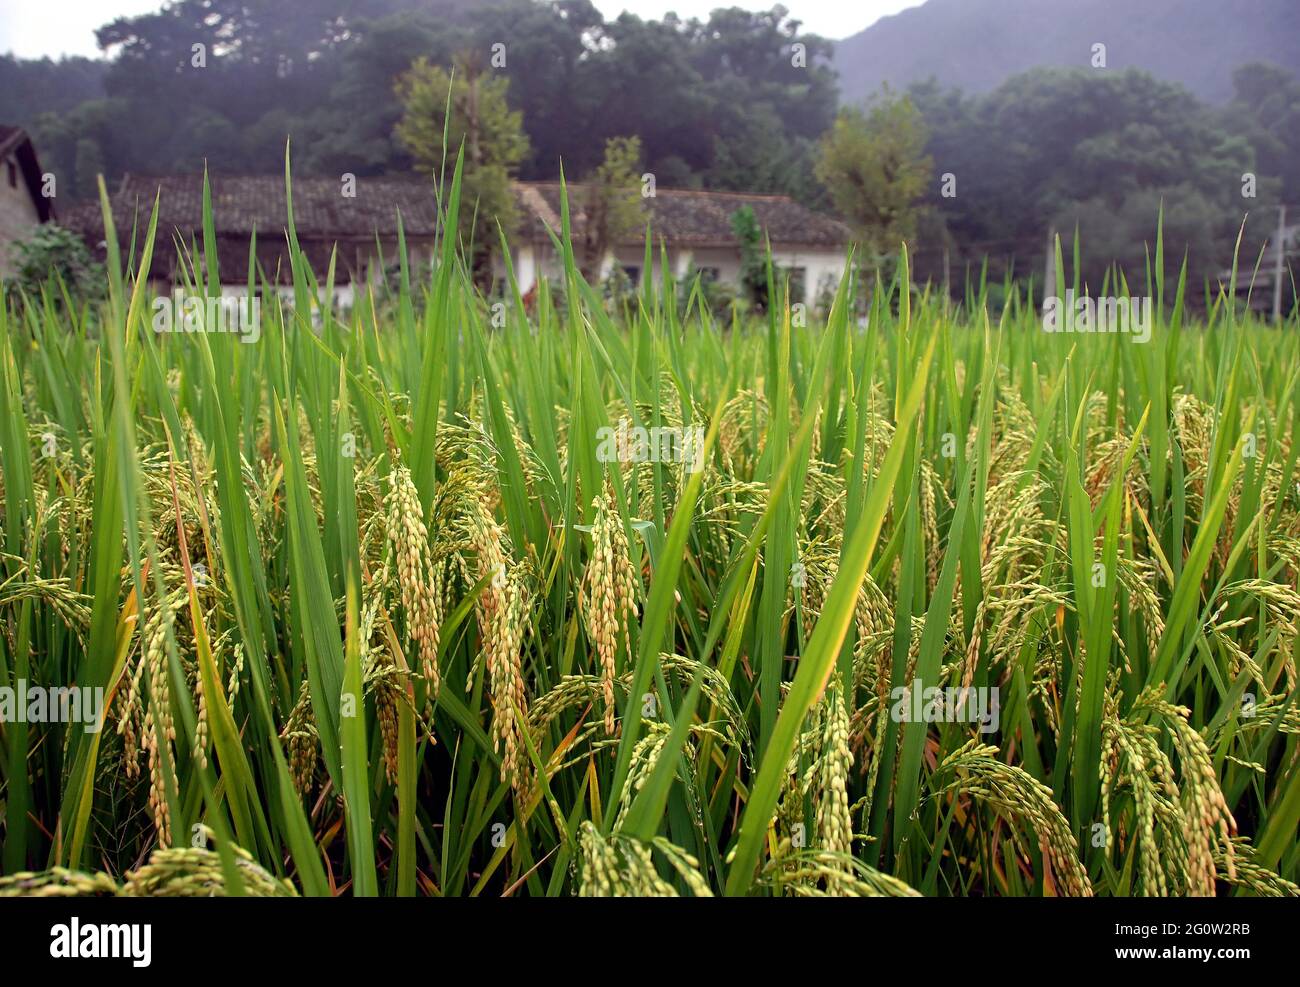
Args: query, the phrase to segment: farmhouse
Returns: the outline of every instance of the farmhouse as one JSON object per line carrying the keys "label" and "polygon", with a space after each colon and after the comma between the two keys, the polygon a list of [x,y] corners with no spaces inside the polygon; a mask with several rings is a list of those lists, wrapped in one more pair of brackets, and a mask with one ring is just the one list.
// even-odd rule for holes
{"label": "farmhouse", "polygon": [[[772,243],[773,264],[790,272],[796,300],[814,302],[819,289],[839,283],[851,234],[847,227],[835,220],[808,210],[787,196],[659,189],[654,197],[645,200],[656,249],[662,240],[674,276],[681,279],[693,270],[730,286],[738,285],[742,266],[739,245],[732,228],[732,216],[742,207],[752,208],[759,225]],[[522,292],[540,275],[554,279],[562,268],[546,228],[560,230],[560,183],[517,183],[516,190],[526,220],[517,255],[512,259]],[[601,268],[602,277],[619,265],[634,283],[639,282],[644,264],[644,229],[620,240],[607,254]],[[578,207],[582,201],[581,187],[570,186],[571,220],[575,240],[579,238],[586,218]]]}
{"label": "farmhouse", "polygon": [[[851,233],[843,224],[807,209],[786,196],[660,189],[645,201],[657,267],[663,247],[673,276],[683,277],[694,271],[727,284],[738,284],[741,266],[740,246],[732,230],[732,216],[748,205],[772,246],[774,263],[790,272],[793,292],[811,303],[819,290],[838,283]],[[336,301],[349,305],[358,285],[374,281],[398,259],[398,214],[412,265],[431,264],[437,229],[437,211],[433,185],[425,178],[358,177],[353,188],[335,179],[295,178],[293,184],[294,221],[301,248],[322,281],[334,253]],[[283,178],[276,176],[214,176],[210,178],[218,258],[222,280],[233,291],[246,286],[250,245],[255,235],[257,263],[272,282],[285,286],[290,280],[285,238],[287,208]],[[120,237],[135,223],[146,225],[156,192],[159,197],[159,248],[155,250],[151,277],[161,291],[172,286],[179,274],[173,237],[188,245],[202,239],[202,177],[198,175],[155,177],[127,175],[110,198]],[[542,278],[555,279],[563,269],[547,230],[560,231],[560,184],[516,182],[520,222],[511,240],[513,270],[521,293],[526,293]],[[611,245],[600,267],[602,277],[620,266],[634,284],[644,276],[645,233],[643,228]],[[98,206],[78,208],[67,222],[102,252],[103,231]],[[569,185],[574,242],[581,239],[585,223],[582,185]],[[497,256],[493,273],[499,286],[507,275],[503,260]]]}
{"label": "farmhouse", "polygon": [[12,248],[15,241],[25,238],[33,227],[54,217],[53,200],[42,194],[42,174],[32,142],[24,129],[0,124],[0,279],[12,276],[15,272]]}

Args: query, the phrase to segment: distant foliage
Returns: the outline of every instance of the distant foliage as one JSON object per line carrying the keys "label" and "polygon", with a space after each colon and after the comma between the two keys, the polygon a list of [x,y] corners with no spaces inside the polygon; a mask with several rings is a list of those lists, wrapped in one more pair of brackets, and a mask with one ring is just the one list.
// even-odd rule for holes
{"label": "distant foliage", "polygon": [[1281,181],[1283,198],[1292,203],[1300,200],[1300,79],[1278,66],[1257,62],[1241,66],[1233,75],[1234,98],[1223,114],[1224,125],[1233,134],[1247,139],[1255,150],[1258,169],[1262,175],[1277,177]]}
{"label": "distant foliage", "polygon": [[863,109],[848,107],[841,110],[832,129],[822,138],[815,174],[826,187],[837,212],[846,217],[871,253],[878,255],[894,252],[901,241],[912,239],[916,229],[916,202],[923,192],[932,170],[932,160],[924,154],[926,132],[919,113],[908,98],[890,93],[886,88]]}
{"label": "distant foliage", "polygon": [[[1254,260],[1262,240],[1275,228],[1280,176],[1289,168],[1287,147],[1300,149],[1295,130],[1270,134],[1265,126],[1288,119],[1281,105],[1288,99],[1281,79],[1256,69],[1241,75],[1237,108],[1223,113],[1201,103],[1180,87],[1135,70],[1106,73],[1039,69],[1014,77],[986,96],[970,97],[930,82],[912,87],[908,94],[922,116],[927,133],[926,150],[939,172],[955,175],[956,195],[945,198],[939,180],[926,185],[924,201],[941,227],[927,238],[933,246],[945,235],[966,249],[965,259],[977,264],[985,254],[991,255],[991,274],[1041,272],[1049,229],[1059,232],[1068,250],[1076,228],[1085,247],[1083,278],[1098,284],[1112,260],[1131,271],[1143,270],[1155,232],[1153,219],[1163,207],[1167,273],[1174,273],[1186,248],[1192,286],[1229,266],[1238,230],[1250,213],[1241,255]],[[1263,101],[1266,90],[1280,103],[1257,120],[1244,105]],[[1256,197],[1242,196],[1242,174],[1258,173]],[[1292,117],[1300,121],[1300,99],[1293,94]]]}
{"label": "distant foliage", "polygon": [[740,285],[743,298],[758,311],[765,311],[768,303],[768,290],[766,270],[766,251],[761,229],[751,206],[743,206],[732,215],[732,229],[739,242],[741,256]]}
{"label": "distant foliage", "polygon": [[36,226],[29,236],[12,244],[18,273],[5,286],[7,291],[21,290],[35,296],[47,285],[53,290],[55,300],[60,300],[59,284],[65,286],[73,299],[98,297],[102,290],[104,272],[101,264],[94,263],[82,239],[72,231],[51,223]]}
{"label": "distant foliage", "polygon": [[81,57],[28,59],[21,59],[11,54],[0,54],[0,92],[5,92],[5,123],[28,122],[42,112],[56,113],[69,111],[84,101],[101,97],[103,91],[103,81],[108,65],[100,60]]}
{"label": "distant foliage", "polygon": [[586,181],[584,208],[586,213],[583,245],[583,269],[585,277],[592,277],[609,248],[644,224],[646,217],[641,189],[641,141],[635,137],[615,137],[606,142],[604,161]]}
{"label": "distant foliage", "polygon": [[528,140],[523,131],[521,114],[509,108],[506,97],[509,81],[486,73],[481,62],[472,55],[459,57],[454,75],[421,57],[398,81],[397,88],[404,110],[396,128],[396,137],[408,149],[418,169],[434,177],[453,174],[459,148],[464,151],[462,212],[476,215],[473,231],[475,270],[483,271],[499,237],[498,224],[509,233],[517,222],[517,208],[510,182],[518,165],[528,151]]}
{"label": "distant foliage", "polygon": [[[127,171],[152,174],[209,168],[225,173],[269,173],[281,167],[285,134],[293,134],[296,166],[303,175],[372,174],[409,170],[413,160],[406,146],[391,139],[403,107],[393,84],[418,59],[449,67],[457,53],[477,52],[491,78],[508,81],[509,108],[521,114],[529,143],[519,163],[521,178],[553,180],[562,160],[569,175],[585,175],[599,167],[607,139],[628,133],[640,136],[645,167],[661,176],[662,187],[692,186],[817,196],[811,177],[811,148],[834,117],[836,98],[831,42],[804,32],[780,5],[762,13],[720,8],[703,19],[619,17],[609,22],[589,0],[280,0],[177,0],[164,12],[118,19],[98,30],[98,39],[113,58],[106,65],[82,59],[58,63],[0,60],[0,91],[18,93],[15,120],[34,132],[43,161],[62,175],[78,175],[68,187],[81,197],[93,196],[94,177],[76,169],[90,160],[77,143],[92,140],[111,179]],[[204,66],[194,65],[194,44],[204,45]]]}

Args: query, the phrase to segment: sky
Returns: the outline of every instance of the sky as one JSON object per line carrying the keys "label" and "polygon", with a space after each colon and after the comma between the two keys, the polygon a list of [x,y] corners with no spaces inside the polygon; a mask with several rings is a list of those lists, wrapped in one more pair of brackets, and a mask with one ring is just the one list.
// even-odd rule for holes
{"label": "sky", "polygon": [[[98,27],[120,16],[136,15],[158,9],[162,0],[0,0],[0,53],[12,53],[25,58],[66,55],[99,55],[93,32]],[[919,4],[922,0],[783,0],[783,4],[800,20],[807,31],[838,40],[858,32],[882,17]],[[593,0],[608,19],[625,9],[644,18],[657,18],[671,10],[684,17],[705,17],[710,9],[719,6],[738,6],[755,10],[769,10],[778,0]]]}
{"label": "sky", "polygon": [[[835,39],[842,39],[861,31],[882,17],[920,4],[921,0],[779,0],[795,17],[803,22],[804,30]],[[753,10],[769,10],[778,0],[755,1],[749,0],[640,0],[592,0],[608,20],[624,9],[644,18],[657,18],[669,11],[674,11],[684,18],[706,17],[709,11],[717,7],[736,6]]]}

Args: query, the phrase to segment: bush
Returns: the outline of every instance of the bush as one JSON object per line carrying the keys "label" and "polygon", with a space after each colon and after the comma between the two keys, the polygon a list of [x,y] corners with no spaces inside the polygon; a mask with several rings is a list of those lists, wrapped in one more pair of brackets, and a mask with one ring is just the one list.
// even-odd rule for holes
{"label": "bush", "polygon": [[73,299],[89,300],[101,297],[104,280],[103,266],[93,261],[82,239],[72,231],[54,224],[41,224],[26,238],[15,242],[14,247],[17,263],[17,275],[6,282],[6,290],[38,295],[45,284],[52,283],[58,296],[57,284],[61,281]]}

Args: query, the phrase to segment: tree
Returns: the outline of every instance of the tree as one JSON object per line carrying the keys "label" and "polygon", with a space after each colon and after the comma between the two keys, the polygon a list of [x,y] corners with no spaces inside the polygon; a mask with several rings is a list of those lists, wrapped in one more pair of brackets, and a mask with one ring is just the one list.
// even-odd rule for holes
{"label": "tree", "polygon": [[53,112],[66,113],[84,101],[101,97],[103,93],[103,78],[110,66],[101,60],[81,57],[63,57],[56,61],[49,58],[33,59],[19,59],[11,54],[0,54],[0,92],[5,93],[5,122],[30,128],[39,114]]}
{"label": "tree", "polygon": [[[834,119],[836,96],[831,43],[808,33],[780,5],[763,12],[719,8],[704,19],[645,20],[626,13],[608,23],[591,0],[284,0],[175,0],[163,10],[107,23],[96,35],[107,59],[42,63],[0,58],[0,92],[15,94],[17,121],[28,123],[60,175],[73,173],[78,138],[91,137],[99,144],[108,181],[127,171],[156,174],[192,169],[204,160],[215,173],[277,173],[287,134],[293,137],[295,172],[304,175],[376,174],[409,171],[413,160],[392,136],[403,109],[394,82],[419,57],[449,67],[455,53],[473,51],[492,62],[488,76],[508,79],[510,108],[521,112],[531,148],[517,165],[520,178],[553,180],[562,162],[568,174],[587,175],[597,168],[607,139],[631,133],[641,138],[644,169],[657,175],[659,185],[785,193],[814,204],[820,189],[810,178],[815,141]],[[85,117],[91,133],[63,121]],[[99,125],[108,112],[112,127]]]}
{"label": "tree", "polygon": [[817,145],[813,140],[788,134],[784,122],[768,109],[747,108],[743,119],[736,121],[734,131],[727,137],[715,136],[713,140],[713,158],[706,175],[710,188],[769,194],[788,194],[810,206],[819,207],[825,194],[813,176]]}
{"label": "tree", "polygon": [[[735,8],[714,10],[707,20],[682,20],[670,13],[657,22],[625,13],[606,25],[600,44],[585,58],[586,91],[598,94],[598,106],[582,105],[591,122],[578,129],[599,141],[618,132],[638,134],[642,141],[647,171],[682,175],[683,164],[703,187],[792,194],[806,199],[809,158],[807,144],[818,137],[834,118],[837,89],[829,66],[833,44],[804,32],[780,5],[764,13]],[[569,146],[601,146],[573,140]]]}
{"label": "tree", "polygon": [[97,192],[98,176],[104,173],[105,169],[102,151],[96,141],[91,138],[83,138],[76,141],[74,172],[75,192],[79,197],[88,198],[93,197]]}
{"label": "tree", "polygon": [[[1222,121],[1227,114],[1204,105],[1183,88],[1135,70],[1110,73],[1081,70],[1039,69],[1014,77],[987,95],[966,98],[928,82],[911,88],[908,94],[923,117],[936,172],[955,176],[956,196],[943,196],[941,181],[928,184],[925,205],[941,218],[959,250],[953,264],[993,257],[988,278],[995,281],[1008,272],[1041,272],[1048,228],[1056,229],[1067,245],[1078,228],[1082,252],[1082,280],[1099,288],[1106,269],[1114,262],[1125,268],[1131,285],[1142,285],[1163,203],[1165,276],[1175,280],[1186,249],[1192,285],[1228,266],[1244,214],[1251,213],[1240,256],[1253,258],[1276,222],[1277,179],[1256,164],[1256,139],[1238,135]],[[941,256],[931,251],[915,259],[914,270],[921,278],[935,275]],[[1242,173],[1259,171],[1257,198],[1242,198]],[[1248,120],[1244,106],[1232,110],[1244,130]],[[1257,95],[1248,89],[1240,93],[1242,100]]]}
{"label": "tree", "polygon": [[529,142],[522,129],[522,115],[507,105],[508,79],[486,74],[476,55],[458,57],[456,70],[453,74],[421,57],[400,77],[396,87],[404,110],[394,132],[413,158],[417,170],[437,178],[453,166],[459,149],[463,148],[462,209],[475,216],[469,248],[476,277],[482,285],[490,278],[491,258],[499,226],[510,234],[517,222],[517,207],[511,182],[519,162],[528,154]]}
{"label": "tree", "polygon": [[721,138],[743,137],[754,127],[751,120],[771,116],[781,121],[788,138],[815,141],[834,121],[839,92],[831,65],[836,46],[830,40],[801,32],[801,22],[782,5],[774,5],[770,10],[750,12],[735,6],[714,8],[707,21],[691,20],[685,28],[691,65],[700,73],[713,100]]}
{"label": "tree", "polygon": [[104,274],[102,268],[93,262],[83,240],[76,233],[52,223],[36,226],[28,236],[14,243],[16,272],[9,289],[19,289],[35,296],[47,285],[52,288],[52,296],[57,302],[61,296],[58,284],[65,286],[73,299],[80,300],[97,298],[102,290]]}
{"label": "tree", "polygon": [[894,252],[899,242],[914,236],[917,216],[916,201],[929,182],[933,161],[924,154],[926,135],[919,113],[908,98],[897,96],[885,88],[864,110],[853,107],[841,109],[831,130],[822,139],[814,172],[827,190],[835,209],[852,223],[864,246],[878,255]]}
{"label": "tree", "polygon": [[60,212],[69,200],[93,198],[97,195],[96,175],[102,173],[111,184],[112,177],[131,167],[132,139],[129,130],[129,108],[120,100],[103,99],[84,102],[66,114],[46,113],[37,118],[31,132],[43,168],[57,177],[57,201]]}
{"label": "tree", "polygon": [[585,221],[582,236],[583,259],[581,267],[584,275],[589,281],[597,277],[604,257],[612,246],[643,224],[645,220],[640,184],[641,143],[637,137],[615,137],[606,142],[603,161],[586,183],[584,194]]}
{"label": "tree", "polygon": [[601,112],[602,91],[594,82],[589,60],[605,37],[605,20],[590,0],[495,0],[486,4],[475,0],[465,19],[474,48],[490,51],[493,44],[504,44],[505,64],[496,70],[510,79],[510,105],[522,112],[532,150],[520,166],[521,176],[548,181],[556,176],[562,159],[566,172],[583,175],[598,165],[604,135],[599,128],[607,118]]}
{"label": "tree", "polygon": [[762,232],[752,207],[746,205],[736,210],[731,217],[732,228],[738,242],[741,256],[740,273],[740,286],[746,299],[759,312],[765,311],[768,303],[768,289],[765,254]]}
{"label": "tree", "polygon": [[1283,194],[1288,201],[1300,200],[1300,78],[1276,66],[1265,63],[1250,63],[1239,68],[1233,73],[1234,98],[1224,114],[1227,128],[1249,139],[1256,150],[1260,174],[1281,178]]}
{"label": "tree", "polygon": [[[411,171],[411,158],[392,137],[403,108],[395,88],[397,80],[422,55],[435,64],[451,64],[455,52],[471,46],[471,38],[462,24],[451,18],[436,19],[423,12],[406,12],[361,25],[353,41],[339,51],[339,76],[322,105],[295,132],[295,168],[302,167],[305,173],[336,176],[346,172],[364,175]],[[247,139],[269,160],[276,155],[283,157],[284,135],[296,122],[292,113],[283,109],[276,111],[282,119],[271,120],[269,112],[257,126],[266,133],[249,133]]]}

